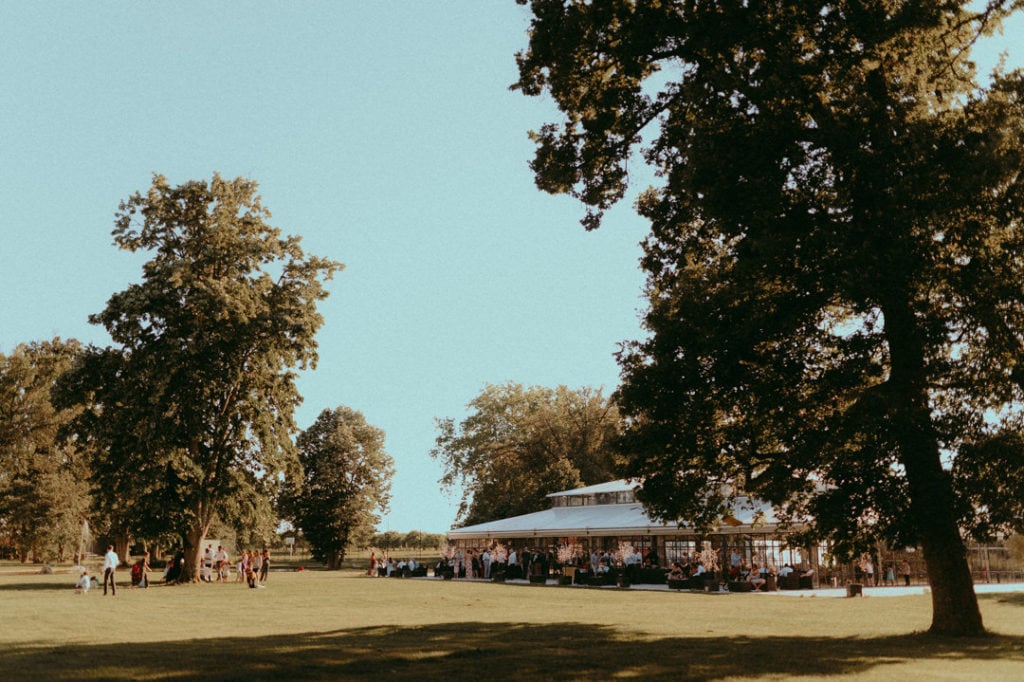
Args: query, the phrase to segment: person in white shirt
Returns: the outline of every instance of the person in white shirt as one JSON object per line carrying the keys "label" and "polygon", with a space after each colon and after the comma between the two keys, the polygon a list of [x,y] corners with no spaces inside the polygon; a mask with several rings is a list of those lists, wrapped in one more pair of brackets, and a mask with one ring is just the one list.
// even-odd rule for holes
{"label": "person in white shirt", "polygon": [[642,556],[636,549],[635,547],[631,547],[631,551],[625,553],[623,559],[624,569],[624,573],[627,578],[632,581],[636,580],[636,572],[639,567],[639,562]]}
{"label": "person in white shirt", "polygon": [[214,560],[217,571],[217,581],[227,581],[229,577],[229,555],[226,549],[222,546],[218,546],[218,549],[214,556]]}
{"label": "person in white shirt", "polygon": [[112,545],[108,545],[107,551],[104,557],[103,569],[104,573],[103,594],[107,595],[107,587],[109,583],[112,596],[116,595],[115,571],[119,563],[119,559]]}
{"label": "person in white shirt", "polygon": [[208,544],[204,551],[200,578],[206,582],[212,582],[213,562],[213,557],[214,553],[212,544]]}

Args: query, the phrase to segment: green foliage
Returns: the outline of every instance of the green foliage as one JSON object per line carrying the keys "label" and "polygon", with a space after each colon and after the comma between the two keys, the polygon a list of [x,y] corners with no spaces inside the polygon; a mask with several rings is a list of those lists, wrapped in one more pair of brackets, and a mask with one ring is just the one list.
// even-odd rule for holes
{"label": "green foliage", "polygon": [[366,546],[379,519],[376,511],[386,509],[390,499],[390,480],[394,472],[394,462],[384,449],[385,433],[367,422],[362,414],[347,407],[339,407],[332,410],[324,410],[313,424],[297,438],[301,476],[294,472],[286,479],[282,496],[282,507],[287,517],[301,531],[315,559],[325,562],[330,569],[340,569],[348,545]]}
{"label": "green foliage", "polygon": [[956,488],[961,491],[958,502],[962,517],[962,525],[972,531],[973,535],[981,539],[991,539],[1003,534],[1024,531],[1024,434],[1016,430],[1004,430],[964,444],[959,450],[953,463],[952,472]]}
{"label": "green foliage", "polygon": [[446,538],[446,534],[428,533],[423,531],[415,530],[404,534],[396,531],[388,531],[373,534],[365,548],[374,548],[382,550],[402,548],[402,549],[433,552],[444,543]]}
{"label": "green foliage", "polygon": [[[1018,73],[998,77],[988,92],[977,86],[969,53],[974,40],[1020,3],[993,1],[976,14],[963,2],[649,3],[609,0],[581,3],[534,0],[529,49],[519,55],[520,89],[527,94],[550,93],[566,117],[563,125],[542,127],[534,168],[541,188],[574,194],[590,207],[584,225],[596,228],[603,211],[624,193],[631,156],[642,135],[650,141],[642,153],[662,182],[641,195],[637,210],[652,223],[642,263],[648,277],[647,339],[626,345],[619,356],[624,381],[616,397],[628,423],[629,473],[644,480],[641,498],[662,517],[710,523],[743,492],[771,500],[791,519],[808,521],[807,537],[831,537],[840,555],[880,539],[923,545],[934,593],[934,631],[965,634],[982,631],[955,514],[957,496],[971,495],[976,504],[1000,505],[1012,496],[984,488],[979,477],[950,475],[942,459],[989,439],[988,410],[1021,404],[1024,377],[1019,369],[1024,323],[1024,236],[1021,232],[1024,131],[1024,78]],[[1022,461],[1003,458],[1020,472]],[[1011,418],[1003,429],[1021,430]]]}
{"label": "green foliage", "polygon": [[389,530],[382,533],[373,534],[371,546],[385,550],[403,546],[404,536],[397,531],[391,531]]}
{"label": "green foliage", "polygon": [[420,550],[434,550],[441,545],[445,538],[445,534],[428,533],[421,531],[415,530],[407,533],[402,537],[400,546]]}
{"label": "green foliage", "polygon": [[445,472],[441,482],[446,487],[461,486],[462,495],[458,519],[468,525],[540,510],[548,506],[546,495],[557,491],[606,481],[615,477],[614,443],[619,427],[617,412],[599,390],[529,387],[511,382],[500,386],[488,385],[468,404],[471,414],[458,425],[450,418],[437,420],[438,436],[430,455],[443,463]]}
{"label": "green foliage", "polygon": [[62,559],[80,551],[81,527],[89,512],[88,471],[84,454],[76,442],[61,442],[59,432],[75,415],[75,409],[57,409],[51,399],[51,392],[58,379],[75,361],[82,349],[78,341],[53,341],[20,345],[8,356],[0,355],[0,526],[24,559],[31,553],[36,560]]}
{"label": "green foliage", "polygon": [[147,195],[138,193],[122,203],[116,217],[115,242],[122,250],[151,252],[141,281],[112,296],[104,310],[89,320],[105,327],[118,347],[91,350],[65,383],[66,399],[89,406],[77,424],[77,432],[94,444],[98,454],[93,469],[99,507],[120,533],[151,538],[170,529],[181,535],[189,552],[189,569],[195,569],[202,540],[215,514],[227,523],[252,522],[263,535],[270,532],[266,502],[272,493],[271,480],[296,462],[293,411],[301,399],[295,385],[295,369],[316,366],[315,333],[323,321],[315,307],[327,294],[322,282],[342,267],[333,261],[303,254],[298,237],[286,236],[266,223],[270,216],[256,192],[256,183],[245,179],[193,181],[174,187],[157,174]]}
{"label": "green foliage", "polygon": [[1024,535],[1016,534],[1009,537],[1006,541],[1006,546],[1009,551],[1011,558],[1020,565],[1024,565]]}

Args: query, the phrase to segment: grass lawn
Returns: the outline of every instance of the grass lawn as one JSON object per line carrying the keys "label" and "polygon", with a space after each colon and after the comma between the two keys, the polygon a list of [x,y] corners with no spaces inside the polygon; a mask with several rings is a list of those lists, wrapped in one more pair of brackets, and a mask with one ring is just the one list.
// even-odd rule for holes
{"label": "grass lawn", "polygon": [[104,597],[100,589],[83,596],[72,594],[73,577],[67,573],[51,575],[0,574],[0,679],[7,680],[299,680],[303,679],[466,680],[745,679],[749,680],[818,679],[842,675],[865,680],[1024,680],[1024,593],[981,596],[985,624],[995,635],[971,640],[943,639],[919,634],[931,622],[928,596],[845,599],[748,594],[710,594],[424,580],[367,578],[354,571],[271,572],[266,590],[251,590],[237,583],[127,589],[127,571],[120,571],[121,586],[116,597]]}

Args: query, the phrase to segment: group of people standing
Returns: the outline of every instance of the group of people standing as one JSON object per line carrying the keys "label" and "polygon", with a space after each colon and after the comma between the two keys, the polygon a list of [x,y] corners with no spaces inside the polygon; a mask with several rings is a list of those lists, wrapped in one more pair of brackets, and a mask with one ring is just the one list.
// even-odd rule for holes
{"label": "group of people standing", "polygon": [[[236,582],[246,582],[251,589],[266,583],[271,561],[269,549],[264,548],[262,552],[255,550],[243,550],[240,555],[236,566],[237,572]],[[215,552],[211,543],[204,550],[200,572],[200,579],[205,582],[228,582],[230,578],[231,563],[229,554],[225,548],[219,544]]]}
{"label": "group of people standing", "polygon": [[[860,581],[872,586],[878,586],[880,577],[876,574],[874,563],[870,554],[864,554],[855,565],[855,580]],[[904,558],[898,566],[891,564],[886,567],[884,577],[881,579],[885,585],[897,585],[897,572],[905,587],[910,585],[912,571],[910,563]]]}
{"label": "group of people standing", "polygon": [[[266,583],[271,561],[269,548],[260,552],[256,550],[244,550],[239,557],[236,582],[246,582],[250,588],[263,587]],[[231,566],[228,551],[220,545],[215,552],[211,543],[203,553],[200,565],[200,580],[204,582],[229,582]],[[103,585],[103,594],[116,595],[116,571],[121,562],[113,546],[109,544],[102,563]],[[148,550],[132,564],[130,571],[131,587],[147,588],[149,584],[150,556]],[[185,551],[180,547],[168,562],[164,571],[164,583],[169,584],[179,581],[185,572]],[[83,569],[75,585],[75,593],[86,594],[92,587],[99,587],[99,582]]]}
{"label": "group of people standing", "polygon": [[[555,551],[551,549],[533,548],[524,548],[520,551],[513,547],[505,548],[499,546],[481,549],[455,549],[450,556],[443,556],[439,562],[436,570],[452,570],[454,577],[490,579],[496,571],[502,571],[506,579],[524,579],[528,576],[547,576],[551,570],[564,566],[571,566],[581,571],[596,574],[609,572],[618,560],[615,553],[606,550],[574,555],[570,560],[560,563]],[[635,547],[630,547],[620,560],[627,574],[658,563],[657,554],[652,548],[645,553]]]}
{"label": "group of people standing", "polygon": [[490,579],[496,572],[501,571],[507,579],[522,578],[533,570],[538,574],[547,574],[549,565],[554,563],[553,553],[540,550],[523,549],[522,554],[514,547],[488,547],[481,550],[472,547],[465,550],[457,549],[449,556],[443,556],[435,569],[435,574],[440,570],[450,570],[456,578],[467,578]]}
{"label": "group of people standing", "polygon": [[262,553],[255,550],[242,550],[238,564],[238,581],[244,580],[250,588],[263,587],[266,582],[270,564],[270,551],[265,548]]}

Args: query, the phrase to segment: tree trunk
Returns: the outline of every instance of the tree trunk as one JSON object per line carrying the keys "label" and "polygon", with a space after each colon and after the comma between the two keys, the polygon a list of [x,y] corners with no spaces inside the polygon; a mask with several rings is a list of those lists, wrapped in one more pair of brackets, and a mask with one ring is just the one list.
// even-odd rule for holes
{"label": "tree trunk", "polygon": [[199,582],[201,575],[200,568],[202,549],[210,524],[206,523],[198,523],[187,533],[186,544],[184,548],[185,560],[179,582]]}
{"label": "tree trunk", "polygon": [[201,578],[201,569],[202,549],[212,521],[212,505],[207,502],[200,501],[196,503],[194,526],[187,531],[185,539],[186,546],[184,547],[185,561],[179,582],[198,582]]}
{"label": "tree trunk", "polygon": [[125,564],[130,563],[130,535],[126,532],[121,532],[116,535],[113,540],[114,550],[116,554],[120,557]]}
{"label": "tree trunk", "polygon": [[936,634],[967,636],[983,635],[985,631],[962,541],[953,524],[944,524],[952,526],[952,532],[935,532],[931,538],[921,539],[928,577],[931,588],[933,611],[932,623],[929,631]]}
{"label": "tree trunk", "polygon": [[922,546],[932,598],[933,614],[930,633],[963,636],[981,635],[985,632],[966,556],[966,551],[954,514],[954,497],[949,473],[942,468],[938,439],[932,424],[925,379],[924,354],[910,305],[894,305],[884,310],[891,365],[890,383],[893,390],[889,409],[910,491],[909,512]]}
{"label": "tree trunk", "polygon": [[904,462],[911,491],[910,512],[921,541],[932,598],[933,615],[930,633],[951,635],[979,635],[985,632],[966,556],[966,548],[962,540],[953,511],[953,495],[949,475],[942,469],[937,444],[930,448],[923,439],[904,440],[904,450],[919,450],[905,455]]}

